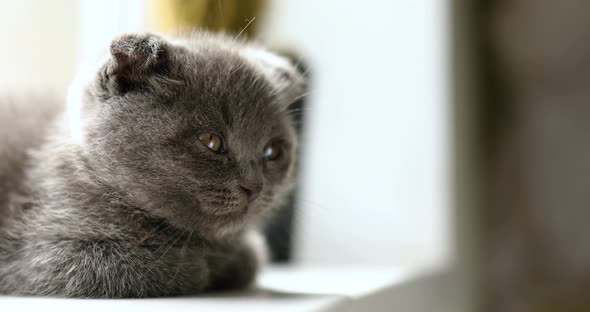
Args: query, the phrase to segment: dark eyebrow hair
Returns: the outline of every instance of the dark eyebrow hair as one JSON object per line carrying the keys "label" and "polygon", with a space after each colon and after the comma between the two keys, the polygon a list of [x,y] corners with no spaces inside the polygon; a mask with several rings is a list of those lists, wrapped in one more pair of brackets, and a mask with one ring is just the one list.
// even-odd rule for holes
{"label": "dark eyebrow hair", "polygon": [[233,115],[231,111],[230,110],[230,105],[232,104],[228,103],[232,100],[226,99],[225,99],[221,101],[221,116],[223,121],[226,125],[231,126],[233,123]]}

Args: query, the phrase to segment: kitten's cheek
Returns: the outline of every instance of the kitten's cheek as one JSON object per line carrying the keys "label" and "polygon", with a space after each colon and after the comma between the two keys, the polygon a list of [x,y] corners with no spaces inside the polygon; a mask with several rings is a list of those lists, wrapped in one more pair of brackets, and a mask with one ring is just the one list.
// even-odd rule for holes
{"label": "kitten's cheek", "polygon": [[270,201],[270,196],[265,192],[260,195],[255,201],[251,203],[248,210],[248,214],[254,215],[259,214],[268,209],[268,204]]}

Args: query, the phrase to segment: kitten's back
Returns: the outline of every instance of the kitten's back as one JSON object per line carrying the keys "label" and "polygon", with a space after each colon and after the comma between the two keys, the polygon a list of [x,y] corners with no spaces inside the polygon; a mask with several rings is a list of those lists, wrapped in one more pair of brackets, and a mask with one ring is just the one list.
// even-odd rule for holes
{"label": "kitten's back", "polygon": [[27,157],[27,151],[41,143],[46,133],[47,128],[64,106],[64,101],[55,96],[35,94],[37,95],[0,95],[0,224],[6,211],[6,202],[11,193],[19,187]]}

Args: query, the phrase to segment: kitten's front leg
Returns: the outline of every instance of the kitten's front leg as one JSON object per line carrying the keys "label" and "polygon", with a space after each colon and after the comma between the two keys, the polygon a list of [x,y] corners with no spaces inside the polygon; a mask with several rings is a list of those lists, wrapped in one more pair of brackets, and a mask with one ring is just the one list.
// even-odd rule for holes
{"label": "kitten's front leg", "polygon": [[209,273],[205,259],[191,250],[186,260],[180,262],[172,254],[176,252],[162,249],[140,247],[130,242],[109,240],[86,240],[62,239],[64,240],[40,241],[30,244],[19,251],[19,255],[8,267],[0,268],[0,287],[6,293],[20,295],[34,295],[83,298],[120,298],[168,296],[194,294],[203,290],[208,283]]}
{"label": "kitten's front leg", "polygon": [[255,280],[257,274],[263,264],[267,262],[267,248],[263,236],[258,232],[253,230],[248,232],[237,243],[220,246],[219,249],[214,250],[208,255],[207,260],[210,270],[210,281],[209,290],[227,290],[243,288],[250,286]]}

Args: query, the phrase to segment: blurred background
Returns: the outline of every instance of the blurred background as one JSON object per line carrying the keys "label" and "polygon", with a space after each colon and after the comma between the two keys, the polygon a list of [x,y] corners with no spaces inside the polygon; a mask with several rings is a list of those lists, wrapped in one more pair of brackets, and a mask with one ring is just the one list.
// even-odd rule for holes
{"label": "blurred background", "polygon": [[299,185],[290,202],[267,228],[275,262],[309,264],[391,266],[422,268],[442,267],[452,273],[458,297],[466,311],[590,311],[590,139],[590,67],[590,4],[582,0],[546,1],[507,0],[487,1],[451,0],[377,1],[149,0],[53,0],[0,0],[0,95],[27,93],[48,94],[64,98],[69,83],[82,64],[93,61],[104,51],[113,36],[122,32],[147,30],[170,34],[194,28],[226,32],[262,42],[271,49],[291,57],[310,80],[309,93],[299,104],[302,142]]}

